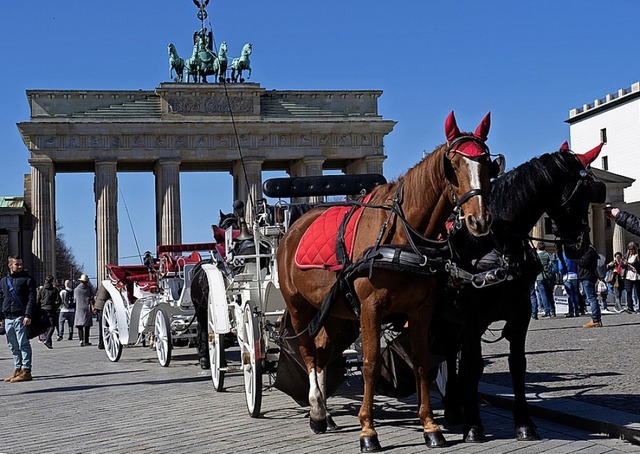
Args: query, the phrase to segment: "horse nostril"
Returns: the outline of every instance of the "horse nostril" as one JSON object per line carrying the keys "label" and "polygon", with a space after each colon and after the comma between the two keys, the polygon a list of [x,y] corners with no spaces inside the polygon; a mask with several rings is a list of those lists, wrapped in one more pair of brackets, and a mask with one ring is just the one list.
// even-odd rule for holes
{"label": "horse nostril", "polygon": [[475,230],[476,228],[477,230],[477,219],[472,215],[468,215],[466,218],[466,222],[468,227]]}

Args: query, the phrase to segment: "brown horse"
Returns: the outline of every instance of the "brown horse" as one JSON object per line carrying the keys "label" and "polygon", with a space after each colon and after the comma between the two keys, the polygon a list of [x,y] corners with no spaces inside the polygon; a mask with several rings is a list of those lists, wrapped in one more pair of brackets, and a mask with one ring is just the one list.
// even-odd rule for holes
{"label": "brown horse", "polygon": [[[327,428],[326,394],[324,369],[333,346],[338,343],[343,320],[356,320],[358,311],[362,338],[364,394],[359,416],[361,425],[360,444],[362,452],[373,452],[381,449],[373,423],[374,380],[380,369],[380,326],[386,317],[399,314],[408,317],[415,373],[418,385],[419,416],[423,426],[425,441],[429,446],[442,446],[446,443],[439,427],[434,421],[428,392],[428,331],[434,305],[435,278],[404,271],[381,269],[368,260],[371,250],[378,251],[380,246],[396,251],[399,257],[413,255],[413,263],[429,267],[427,256],[419,253],[421,245],[427,244],[441,232],[448,217],[455,211],[459,221],[463,220],[472,234],[479,236],[488,234],[492,218],[487,209],[491,161],[486,143],[491,117],[486,115],[474,133],[460,133],[452,111],[445,123],[447,143],[438,147],[396,181],[376,187],[362,212],[354,237],[352,256],[353,263],[366,262],[367,272],[358,274],[346,285],[359,304],[359,310],[350,310],[344,290],[336,292],[334,284],[340,284],[340,274],[326,269],[300,269],[295,262],[296,251],[304,233],[328,207],[318,207],[305,214],[285,234],[278,248],[279,284],[291,318],[293,329],[301,344],[300,351],[309,375],[310,426],[315,433],[324,432]],[[328,315],[315,341],[310,334],[309,326],[328,294],[335,294],[335,300],[327,311]]]}

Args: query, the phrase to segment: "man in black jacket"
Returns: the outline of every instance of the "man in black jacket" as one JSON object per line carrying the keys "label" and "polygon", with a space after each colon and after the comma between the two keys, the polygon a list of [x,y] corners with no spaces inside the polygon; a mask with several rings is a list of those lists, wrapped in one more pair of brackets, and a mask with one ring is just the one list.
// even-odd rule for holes
{"label": "man in black jacket", "polygon": [[0,280],[0,319],[6,330],[7,342],[12,352],[15,366],[13,374],[5,378],[5,382],[13,382],[31,381],[32,357],[32,351],[28,334],[28,327],[31,323],[33,313],[36,302],[36,285],[34,280],[23,268],[22,259],[18,256],[9,256],[8,260],[9,274]]}

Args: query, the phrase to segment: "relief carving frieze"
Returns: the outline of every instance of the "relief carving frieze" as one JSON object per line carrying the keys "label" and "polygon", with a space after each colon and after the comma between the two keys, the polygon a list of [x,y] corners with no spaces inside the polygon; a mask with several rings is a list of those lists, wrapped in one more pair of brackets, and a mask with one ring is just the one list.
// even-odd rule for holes
{"label": "relief carving frieze", "polygon": [[224,96],[200,96],[196,97],[190,96],[188,97],[169,97],[167,101],[170,113],[215,115],[224,114],[229,114],[229,103],[234,114],[239,113],[249,114],[253,112],[254,102],[252,98],[248,98],[232,97],[227,100]]}
{"label": "relief carving frieze", "polygon": [[74,149],[79,147],[80,141],[78,137],[76,136],[71,136],[67,138],[66,143],[66,148],[70,149]]}
{"label": "relief carving frieze", "polygon": [[139,136],[135,136],[132,143],[132,147],[137,148],[143,148],[145,147],[145,143],[144,136],[143,136],[137,135]]}
{"label": "relief carving frieze", "polygon": [[104,138],[101,136],[90,136],[87,144],[89,148],[103,148],[104,146]]}
{"label": "relief carving frieze", "polygon": [[195,144],[196,148],[204,148],[208,147],[208,143],[207,136],[200,136],[195,140]]}
{"label": "relief carving frieze", "polygon": [[175,144],[176,148],[183,148],[187,147],[187,140],[185,136],[181,135],[175,138]]}
{"label": "relief carving frieze", "polygon": [[57,136],[56,138],[55,136],[51,136],[44,139],[44,148],[57,148],[58,144]]}

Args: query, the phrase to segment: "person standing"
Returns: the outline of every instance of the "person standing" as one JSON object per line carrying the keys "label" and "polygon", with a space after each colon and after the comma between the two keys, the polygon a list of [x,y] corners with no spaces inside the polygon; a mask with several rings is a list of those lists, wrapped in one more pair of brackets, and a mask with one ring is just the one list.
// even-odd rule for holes
{"label": "person standing", "polygon": [[622,293],[624,289],[624,282],[622,276],[624,271],[622,267],[623,263],[623,257],[621,252],[615,252],[613,260],[606,265],[608,272],[606,280],[611,289],[614,299],[615,310],[619,313],[623,311],[622,306]]}
{"label": "person standing", "polygon": [[14,373],[4,379],[5,382],[20,382],[32,380],[32,350],[28,334],[28,327],[31,323],[36,303],[36,286],[35,281],[23,267],[22,259],[16,255],[8,257],[9,275],[4,277],[0,280],[0,323],[5,327],[7,342],[12,353],[14,362]]}
{"label": "person standing", "polygon": [[[638,263],[638,245],[634,242],[630,242],[628,246],[626,259],[623,263],[622,267],[624,271],[622,275],[626,294],[626,311],[630,313],[634,313],[634,299],[640,299],[640,277],[638,276],[640,269],[640,263]],[[607,217],[624,229],[637,236],[640,236],[640,219],[636,216],[630,213],[611,206],[606,206],[604,209]],[[640,304],[638,310],[640,313]]]}
{"label": "person standing", "polygon": [[37,302],[42,310],[48,315],[50,326],[45,333],[45,337],[44,344],[47,349],[52,349],[52,335],[58,325],[57,315],[61,302],[60,296],[57,289],[54,286],[54,277],[51,275],[46,275],[43,287],[38,290],[37,295]]}
{"label": "person standing", "polygon": [[102,312],[105,303],[110,297],[109,293],[102,283],[100,283],[96,294],[95,301],[95,305],[93,311],[96,315],[98,320],[99,331],[98,336],[98,349],[103,350],[104,348],[104,341],[102,333]]}
{"label": "person standing", "polygon": [[631,313],[635,312],[634,304],[639,297],[640,299],[640,257],[638,251],[638,245],[632,240],[628,245],[626,257],[623,261],[622,267],[624,270],[623,276],[627,302],[627,312]]}
{"label": "person standing", "polygon": [[537,253],[542,266],[543,271],[536,277],[536,286],[539,298],[544,308],[544,315],[540,317],[542,318],[556,317],[555,302],[553,296],[553,284],[550,278],[549,272],[551,271],[553,257],[545,250],[546,246],[544,242],[538,242],[536,245]]}
{"label": "person standing", "polygon": [[587,252],[578,260],[578,278],[581,284],[587,303],[590,307],[592,320],[582,326],[585,328],[602,327],[601,313],[596,294],[596,287],[597,277],[596,270],[599,257],[598,253],[593,245],[589,245]]}
{"label": "person standing", "polygon": [[565,317],[578,317],[580,314],[580,295],[578,279],[578,265],[576,260],[568,258],[563,252],[563,260],[560,261],[560,266],[563,277],[563,283],[567,294],[568,306],[568,312]]}
{"label": "person standing", "polygon": [[60,311],[59,324],[59,335],[56,341],[61,341],[64,336],[64,325],[66,320],[69,330],[68,340],[73,340],[75,309],[74,292],[69,279],[64,281],[65,288],[60,293],[62,304]]}
{"label": "person standing", "polygon": [[93,315],[92,311],[94,300],[94,294],[93,289],[86,274],[82,274],[79,280],[79,284],[74,290],[74,299],[76,306],[74,324],[77,328],[81,347],[93,345],[89,341],[90,329],[93,323]]}

